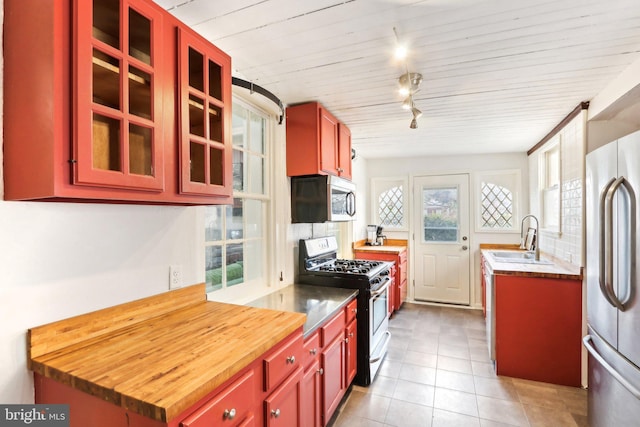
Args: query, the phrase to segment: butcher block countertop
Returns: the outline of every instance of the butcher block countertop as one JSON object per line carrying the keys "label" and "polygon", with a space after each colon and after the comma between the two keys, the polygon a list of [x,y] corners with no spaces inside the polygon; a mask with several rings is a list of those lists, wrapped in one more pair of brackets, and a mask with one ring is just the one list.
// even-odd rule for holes
{"label": "butcher block countertop", "polygon": [[490,253],[496,251],[504,252],[502,251],[524,252],[513,245],[480,245],[481,252],[491,268],[493,274],[500,275],[509,275],[527,277],[537,277],[555,279],[582,280],[583,270],[582,268],[558,259],[542,254],[540,259],[547,262],[543,264],[519,262],[498,262]]}
{"label": "butcher block countertop", "polygon": [[407,241],[405,240],[387,239],[384,245],[366,245],[365,240],[360,241],[353,243],[353,251],[362,251],[366,252],[369,251],[379,253],[399,254],[400,253],[407,250]]}
{"label": "butcher block countertop", "polygon": [[290,334],[302,328],[307,317],[303,314],[207,301],[204,284],[199,284],[38,327],[30,329],[28,334],[29,356],[29,368],[39,374],[158,421],[169,421],[210,393]]}

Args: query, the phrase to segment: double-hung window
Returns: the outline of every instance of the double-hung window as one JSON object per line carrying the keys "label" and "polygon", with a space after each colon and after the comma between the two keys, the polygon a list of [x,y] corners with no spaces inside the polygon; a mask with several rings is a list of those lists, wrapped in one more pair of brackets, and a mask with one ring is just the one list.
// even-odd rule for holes
{"label": "double-hung window", "polygon": [[238,100],[234,100],[232,120],[233,160],[233,205],[207,206],[205,210],[205,276],[207,292],[239,286],[248,286],[263,280],[267,262],[267,254],[266,247],[268,206],[270,202],[267,181],[269,144],[268,131],[271,121],[266,114]]}

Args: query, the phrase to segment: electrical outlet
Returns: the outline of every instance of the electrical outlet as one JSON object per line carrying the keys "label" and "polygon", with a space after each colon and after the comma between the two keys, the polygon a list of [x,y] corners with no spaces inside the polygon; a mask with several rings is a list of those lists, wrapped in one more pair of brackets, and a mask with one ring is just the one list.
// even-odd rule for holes
{"label": "electrical outlet", "polygon": [[170,265],[169,278],[169,289],[174,289],[182,287],[182,282],[181,265]]}

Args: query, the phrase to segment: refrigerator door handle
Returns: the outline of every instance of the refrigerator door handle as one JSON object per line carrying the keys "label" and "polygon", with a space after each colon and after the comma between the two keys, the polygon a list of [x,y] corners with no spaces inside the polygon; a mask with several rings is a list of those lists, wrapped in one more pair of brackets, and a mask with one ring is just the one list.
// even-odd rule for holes
{"label": "refrigerator door handle", "polygon": [[633,385],[628,381],[613,367],[600,355],[592,344],[592,339],[591,335],[587,335],[583,337],[583,344],[587,350],[603,367],[606,370],[637,399],[640,399],[640,391]]}
{"label": "refrigerator door handle", "polygon": [[[616,182],[616,178],[611,178],[604,186],[600,192],[599,203],[599,273],[598,279],[600,290],[605,299],[613,306],[617,307],[609,289],[612,288],[611,282],[612,272],[612,262],[611,258],[613,222],[612,215],[612,207],[608,196],[611,190],[611,186]],[[607,212],[609,212],[608,221],[607,220]],[[609,233],[605,232],[609,229]]]}
{"label": "refrigerator door handle", "polygon": [[[629,302],[632,297],[631,287],[633,282],[633,279],[630,274],[625,284],[626,289],[624,301],[621,301],[616,294],[613,285],[613,252],[614,248],[613,235],[613,197],[622,185],[626,191],[629,201],[627,205],[628,209],[626,220],[628,221],[629,231],[629,236],[625,236],[629,239],[629,250],[624,255],[626,259],[624,263],[626,267],[634,270],[632,262],[635,258],[636,201],[633,189],[629,182],[624,176],[620,176],[611,185],[607,192],[605,204],[608,204],[608,235],[607,246],[609,250],[606,253],[606,287],[614,306],[620,310],[625,311],[625,304]],[[623,254],[618,255],[623,256]]]}

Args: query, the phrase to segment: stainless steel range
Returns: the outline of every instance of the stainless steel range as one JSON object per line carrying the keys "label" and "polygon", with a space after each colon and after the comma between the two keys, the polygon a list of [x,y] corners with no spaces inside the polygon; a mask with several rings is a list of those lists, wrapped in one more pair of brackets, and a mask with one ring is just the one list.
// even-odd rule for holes
{"label": "stainless steel range", "polygon": [[299,251],[299,283],[321,286],[359,289],[357,323],[358,349],[358,365],[355,383],[364,386],[371,384],[385,357],[391,335],[388,329],[389,316],[388,305],[391,278],[389,274],[392,263],[380,261],[337,259],[337,242],[334,236],[300,240]]}

